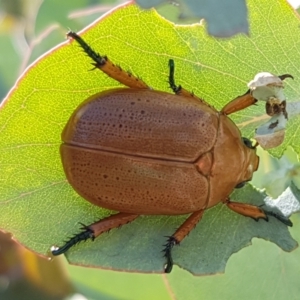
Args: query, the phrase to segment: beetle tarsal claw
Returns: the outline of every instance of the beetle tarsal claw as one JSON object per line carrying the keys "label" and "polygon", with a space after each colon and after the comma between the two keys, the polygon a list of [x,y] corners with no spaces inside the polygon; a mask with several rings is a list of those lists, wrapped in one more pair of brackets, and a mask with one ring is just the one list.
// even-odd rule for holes
{"label": "beetle tarsal claw", "polygon": [[288,74],[284,74],[282,75],[277,76],[282,80],[285,80],[287,78],[295,79],[294,78],[292,75]]}
{"label": "beetle tarsal claw", "polygon": [[83,223],[79,222],[77,223],[81,225],[80,229],[83,230],[87,230],[90,228],[88,226]]}
{"label": "beetle tarsal claw", "polygon": [[287,226],[292,227],[293,225],[293,223],[286,217],[278,213],[271,211],[264,210],[264,213],[267,215],[275,217],[277,219]]}
{"label": "beetle tarsal claw", "polygon": [[261,219],[267,222],[269,221],[269,220],[268,216],[263,216],[265,217],[249,217],[252,219],[257,222]]}

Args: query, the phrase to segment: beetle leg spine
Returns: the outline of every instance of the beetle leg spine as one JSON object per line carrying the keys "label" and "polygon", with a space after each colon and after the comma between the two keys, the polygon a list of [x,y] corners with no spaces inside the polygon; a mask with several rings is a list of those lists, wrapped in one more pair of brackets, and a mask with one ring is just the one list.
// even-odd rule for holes
{"label": "beetle leg spine", "polygon": [[73,246],[77,244],[82,241],[85,241],[90,238],[93,240],[102,233],[107,232],[114,228],[119,227],[132,221],[138,217],[138,215],[136,215],[125,213],[118,213],[107,217],[88,226],[81,223],[82,227],[81,228],[83,231],[75,235],[67,241],[66,241],[64,246],[54,250],[52,250],[52,254],[55,256],[62,254],[69,250]]}
{"label": "beetle leg spine", "polygon": [[70,31],[67,33],[67,37],[70,38],[71,38],[77,41],[87,55],[94,60],[97,66],[101,66],[105,64],[107,60],[107,57],[105,56],[102,57],[99,53],[97,53],[75,32]]}
{"label": "beetle leg spine", "polygon": [[60,247],[57,249],[51,251],[52,253],[52,255],[57,256],[62,254],[69,250],[71,247],[81,242],[81,241],[85,241],[90,238],[93,240],[95,239],[94,234],[92,230],[86,226],[84,225],[85,227],[81,229],[85,230],[81,232],[77,234],[76,234],[67,241],[65,242],[64,246]]}

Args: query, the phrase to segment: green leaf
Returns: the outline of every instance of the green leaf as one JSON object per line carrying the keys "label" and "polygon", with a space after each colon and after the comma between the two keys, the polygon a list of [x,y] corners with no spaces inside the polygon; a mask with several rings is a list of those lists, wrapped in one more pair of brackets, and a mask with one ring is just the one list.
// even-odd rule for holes
{"label": "green leaf", "polygon": [[[291,253],[286,253],[277,248],[274,244],[265,242],[259,239],[253,239],[253,245],[244,249],[233,255],[231,257],[226,266],[226,273],[218,276],[206,276],[196,277],[178,268],[168,276],[169,283],[177,299],[193,300],[199,298],[208,300],[223,299],[298,299],[300,290],[299,285],[299,263],[300,247]],[[293,221],[296,227],[291,229],[292,235],[300,241],[299,227],[300,222],[299,215],[293,215]]]}
{"label": "green leaf", "polygon": [[[66,181],[59,156],[60,134],[72,111],[87,97],[100,91],[119,86],[117,82],[98,71],[89,72],[91,60],[82,53],[76,43],[66,43],[50,52],[29,68],[18,82],[4,103],[0,112],[0,171],[4,175],[0,177],[0,228],[11,232],[18,241],[34,251],[46,255],[52,245],[61,245],[68,236],[78,232],[80,222],[88,224],[111,213],[106,210],[96,207],[79,197]],[[230,100],[246,91],[246,84],[257,72],[264,70],[278,74],[288,73],[300,78],[298,68],[293,62],[300,60],[297,43],[299,21],[293,10],[283,1],[265,1],[251,0],[249,4],[252,37],[240,36],[230,40],[215,40],[207,35],[204,26],[176,26],[159,17],[154,11],[140,11],[136,6],[128,5],[118,9],[90,27],[82,36],[94,48],[101,53],[109,55],[111,60],[138,75],[155,89],[168,91],[168,59],[174,58],[176,66],[176,82],[221,109]],[[272,217],[269,223],[262,221],[257,222],[230,212],[225,206],[219,205],[207,211],[199,225],[182,244],[174,249],[174,262],[195,274],[210,274],[224,271],[226,262],[232,253],[249,244],[253,237],[261,237],[274,242],[288,252],[297,246],[284,225]],[[92,242],[83,243],[70,250],[67,255],[71,263],[145,272],[162,272],[164,261],[161,252],[166,235],[171,235],[187,216],[142,216],[131,224],[105,234]],[[243,135],[251,138],[258,120],[264,120],[264,106],[260,104],[233,115],[234,120],[242,127]],[[273,153],[280,154],[289,143],[299,152],[299,137],[295,135],[298,118],[290,118],[285,143]],[[247,186],[233,195],[233,199],[260,204],[266,196]],[[299,98],[296,81],[287,83],[285,92],[289,100]]]}
{"label": "green leaf", "polygon": [[177,0],[176,2],[172,2],[163,0],[136,0],[137,4],[146,9],[158,6],[158,10],[162,4],[165,4],[165,8],[169,11],[172,5],[177,7],[179,11],[176,21],[183,20],[186,22],[198,22],[204,18],[207,22],[207,29],[210,35],[218,37],[229,37],[238,33],[249,33],[249,29],[247,17],[247,9],[245,1],[233,0],[214,1],[212,0],[208,1],[200,0]]}

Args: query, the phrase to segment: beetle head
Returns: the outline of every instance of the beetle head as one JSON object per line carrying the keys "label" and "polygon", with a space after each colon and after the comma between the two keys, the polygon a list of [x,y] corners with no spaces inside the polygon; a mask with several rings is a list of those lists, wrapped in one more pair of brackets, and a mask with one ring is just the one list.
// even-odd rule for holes
{"label": "beetle head", "polygon": [[257,154],[256,153],[256,148],[258,144],[252,145],[251,141],[248,139],[243,137],[242,140],[243,140],[244,148],[244,157],[245,157],[243,166],[241,174],[240,182],[244,182],[249,181],[251,180],[254,172],[258,169],[259,163],[259,158]]}

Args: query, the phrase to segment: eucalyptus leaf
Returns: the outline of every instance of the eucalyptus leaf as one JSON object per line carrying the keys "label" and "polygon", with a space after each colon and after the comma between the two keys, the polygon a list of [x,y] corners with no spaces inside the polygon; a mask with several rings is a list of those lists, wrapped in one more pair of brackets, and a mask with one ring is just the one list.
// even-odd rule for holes
{"label": "eucalyptus leaf", "polygon": [[[75,43],[66,42],[44,55],[24,73],[1,106],[0,115],[0,172],[0,228],[11,233],[21,244],[42,255],[48,255],[52,245],[60,246],[67,237],[79,231],[78,222],[89,224],[112,213],[101,208],[95,207],[77,195],[65,178],[59,154],[60,136],[62,130],[72,112],[83,100],[100,91],[121,86],[117,82],[97,70],[89,72],[92,67],[90,60]],[[296,62],[300,60],[299,18],[285,1],[269,1],[250,0],[249,5],[251,28],[251,38],[241,35],[229,40],[217,40],[207,35],[204,26],[176,26],[162,18],[154,11],[143,11],[130,4],[119,8],[98,21],[81,33],[83,38],[97,51],[108,56],[113,62],[138,75],[154,89],[169,91],[167,80],[169,59],[174,59],[176,66],[176,82],[220,109],[229,101],[247,90],[246,84],[257,73],[264,70],[276,74],[290,73],[296,78],[300,78]],[[258,222],[235,214],[221,204],[205,212],[201,222],[174,252],[174,263],[195,274],[211,274],[224,271],[227,260],[231,254],[250,244],[253,237],[260,237],[274,242],[286,251],[291,251],[298,244],[290,237],[287,227],[273,217],[267,222],[262,220]],[[162,272],[164,261],[161,252],[166,235],[171,235],[187,216],[141,216],[131,224],[104,234],[93,242],[89,241],[72,248],[67,254],[69,261],[75,264],[122,270],[145,272]],[[243,136],[252,137],[256,126],[266,120],[263,105],[248,108],[232,117],[242,130]],[[272,153],[280,155],[288,144],[299,152],[299,135],[295,134],[300,119],[296,116],[289,118],[285,142]],[[233,194],[233,198],[243,202],[261,204],[266,196],[249,186]],[[286,83],[285,93],[289,101],[299,99],[299,86],[296,81]]]}
{"label": "eucalyptus leaf", "polygon": [[183,20],[189,23],[198,22],[202,19],[206,20],[209,34],[218,37],[229,37],[238,33],[249,33],[248,17],[247,10],[246,1],[236,0],[222,0],[224,1],[212,0],[208,1],[202,0],[178,0],[174,1],[154,0],[138,0],[135,2],[143,8],[160,7],[162,4],[175,5],[179,10],[177,21]]}

